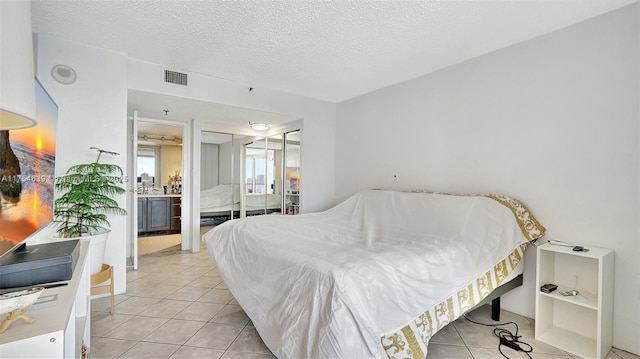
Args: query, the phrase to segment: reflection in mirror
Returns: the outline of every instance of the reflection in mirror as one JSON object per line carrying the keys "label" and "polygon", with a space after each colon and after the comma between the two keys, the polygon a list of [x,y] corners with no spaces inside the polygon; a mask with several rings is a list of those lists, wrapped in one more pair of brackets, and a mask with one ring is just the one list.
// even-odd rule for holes
{"label": "reflection in mirror", "polygon": [[214,226],[230,219],[247,216],[277,213],[294,215],[299,213],[301,188],[300,131],[295,131],[264,138],[253,139],[248,137],[202,130],[201,157],[200,169],[201,177],[200,204],[201,228]]}
{"label": "reflection in mirror", "polygon": [[239,217],[240,205],[240,189],[238,169],[239,153],[240,147],[237,135],[206,131],[202,131],[201,156],[200,170],[201,175],[200,206],[201,228],[214,226],[230,219]]}
{"label": "reflection in mirror", "polygon": [[[268,182],[270,186],[270,193],[274,195],[274,198],[277,198],[278,203],[282,203],[282,172],[282,160],[283,156],[282,145],[282,134],[277,134],[279,135],[272,136],[267,139],[267,145],[271,152],[271,155],[273,159],[274,167],[272,172],[268,174]],[[280,206],[278,213],[279,212],[283,212],[286,206]]]}
{"label": "reflection in mirror", "polygon": [[266,138],[255,139],[244,144],[243,155],[243,193],[244,215],[249,216],[264,214],[272,214],[276,213],[294,215],[300,212],[300,193],[301,187],[300,168],[300,130],[291,132],[276,135]]}
{"label": "reflection in mirror", "polygon": [[268,139],[259,139],[244,145],[244,191],[243,196],[246,216],[266,214],[281,211],[281,207],[279,197],[274,194],[274,187],[272,182],[274,177],[275,165],[274,159],[276,150],[271,147]]}
{"label": "reflection in mirror", "polygon": [[266,145],[267,149],[266,153],[268,165],[268,170],[266,174],[267,189],[267,193],[280,196],[282,192],[281,189],[281,174],[282,148],[282,134],[270,137],[266,139],[267,143]]}
{"label": "reflection in mirror", "polygon": [[267,177],[269,172],[273,170],[273,161],[269,159],[273,156],[268,149],[266,151],[264,147],[265,141],[258,141],[247,145],[245,155],[245,176],[246,180],[245,185],[245,191],[249,194],[262,194],[269,193],[267,186]]}
{"label": "reflection in mirror", "polygon": [[285,214],[294,215],[299,213],[300,209],[301,187],[301,170],[300,141],[300,130],[283,134],[284,140],[286,144],[284,154],[284,163],[285,163],[283,176],[285,180],[284,185],[285,202],[287,205],[285,210]]}

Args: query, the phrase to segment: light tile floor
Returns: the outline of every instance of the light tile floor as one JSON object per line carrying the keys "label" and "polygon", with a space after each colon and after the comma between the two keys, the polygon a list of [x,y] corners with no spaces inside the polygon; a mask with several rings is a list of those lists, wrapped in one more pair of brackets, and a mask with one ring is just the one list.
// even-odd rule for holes
{"label": "light tile floor", "polygon": [[[179,251],[178,247],[139,257],[139,271],[127,271],[127,293],[116,296],[115,314],[110,315],[108,297],[92,300],[91,343],[89,358],[174,358],[276,359],[264,344],[249,319],[228,290],[206,249],[196,254]],[[449,359],[462,358],[489,359],[502,358],[498,350],[498,340],[493,334],[493,328],[479,326],[461,318],[443,329],[432,338],[428,350],[428,359]],[[575,358],[568,353],[534,340],[534,320],[502,310],[501,321],[513,321],[518,323],[521,340],[533,346],[532,357],[538,359]],[[485,306],[469,314],[470,319],[489,323],[489,307]],[[640,357],[613,348],[606,359],[640,359]],[[511,358],[527,358],[525,354],[503,347],[503,352]]]}

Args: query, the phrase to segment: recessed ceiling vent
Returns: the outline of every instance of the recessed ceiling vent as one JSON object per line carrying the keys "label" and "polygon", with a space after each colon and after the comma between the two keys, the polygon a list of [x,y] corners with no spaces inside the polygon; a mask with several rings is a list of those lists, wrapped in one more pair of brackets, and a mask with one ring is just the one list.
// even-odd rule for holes
{"label": "recessed ceiling vent", "polygon": [[165,83],[169,83],[186,86],[188,85],[187,74],[169,70],[165,70],[164,73],[164,81]]}

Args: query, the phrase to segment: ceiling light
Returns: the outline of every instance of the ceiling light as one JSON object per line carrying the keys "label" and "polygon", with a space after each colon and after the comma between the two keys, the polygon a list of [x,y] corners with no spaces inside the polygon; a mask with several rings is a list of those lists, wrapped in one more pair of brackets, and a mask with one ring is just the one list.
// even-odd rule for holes
{"label": "ceiling light", "polygon": [[265,123],[259,123],[249,122],[250,127],[255,130],[262,131],[266,130],[270,128],[270,125]]}
{"label": "ceiling light", "polygon": [[178,137],[174,136],[156,135],[143,134],[138,136],[138,140],[141,141],[156,142],[160,142],[171,141],[180,144],[182,143],[182,139]]}
{"label": "ceiling light", "polygon": [[30,127],[36,125],[36,108],[33,54],[30,1],[0,1],[0,13],[1,17],[0,26],[2,37],[0,52],[1,73],[0,78],[0,130],[9,130]]}

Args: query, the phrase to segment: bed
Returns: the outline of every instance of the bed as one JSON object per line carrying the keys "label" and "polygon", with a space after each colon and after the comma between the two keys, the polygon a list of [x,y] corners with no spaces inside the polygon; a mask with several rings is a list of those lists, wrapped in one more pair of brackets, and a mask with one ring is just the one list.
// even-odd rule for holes
{"label": "bed", "polygon": [[230,291],[250,318],[267,347],[279,358],[425,358],[429,340],[436,332],[491,295],[494,290],[521,272],[523,253],[530,242],[542,236],[545,230],[521,203],[509,197],[490,195],[453,195],[434,193],[412,193],[366,189],[327,211],[296,216],[261,216],[229,221],[206,233],[204,241]]}
{"label": "bed", "polygon": [[[224,184],[215,186],[201,191],[200,202],[200,209],[201,225],[218,224],[223,222],[231,218],[231,212],[234,211],[234,218],[240,218],[240,185]],[[267,214],[281,211],[282,203],[282,199],[280,195],[272,194],[247,194],[246,199],[246,212],[248,216],[259,214]]]}

